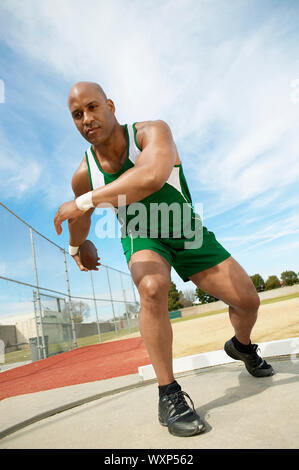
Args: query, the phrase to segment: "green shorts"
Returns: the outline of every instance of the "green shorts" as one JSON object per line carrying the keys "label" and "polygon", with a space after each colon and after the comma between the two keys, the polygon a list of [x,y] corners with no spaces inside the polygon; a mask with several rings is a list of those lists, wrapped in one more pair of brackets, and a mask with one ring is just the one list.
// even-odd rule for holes
{"label": "green shorts", "polygon": [[217,241],[214,233],[209,231],[203,225],[202,244],[200,248],[192,248],[186,249],[185,246],[186,239],[164,238],[156,238],[134,237],[127,236],[121,239],[127,262],[128,264],[132,254],[145,249],[155,251],[166,259],[175,270],[184,282],[188,282],[190,276],[218,264],[232,255]]}

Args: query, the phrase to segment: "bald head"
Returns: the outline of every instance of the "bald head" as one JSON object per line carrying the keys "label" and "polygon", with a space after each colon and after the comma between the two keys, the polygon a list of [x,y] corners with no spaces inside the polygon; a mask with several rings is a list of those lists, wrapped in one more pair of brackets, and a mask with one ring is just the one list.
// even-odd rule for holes
{"label": "bald head", "polygon": [[95,145],[99,145],[104,141],[108,139],[117,123],[115,116],[115,107],[113,101],[107,97],[101,86],[98,83],[81,81],[75,84],[71,89],[68,96],[68,105],[73,119],[77,128],[84,138]]}
{"label": "bald head", "polygon": [[83,82],[78,82],[74,85],[72,87],[69,92],[68,99],[68,105],[70,106],[71,101],[74,99],[78,98],[80,95],[92,93],[96,95],[102,100],[107,100],[107,97],[105,93],[100,85],[94,82],[81,81]]}

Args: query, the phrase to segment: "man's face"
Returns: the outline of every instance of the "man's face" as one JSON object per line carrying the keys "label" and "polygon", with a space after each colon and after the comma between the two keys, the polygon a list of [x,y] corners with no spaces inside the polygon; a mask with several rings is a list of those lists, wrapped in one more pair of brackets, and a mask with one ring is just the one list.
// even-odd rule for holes
{"label": "man's face", "polygon": [[69,108],[76,126],[83,137],[92,144],[96,145],[105,142],[109,137],[115,125],[116,121],[114,114],[115,112],[115,108],[113,103],[109,98],[108,101],[98,88],[90,84],[81,84],[73,88],[69,95]]}

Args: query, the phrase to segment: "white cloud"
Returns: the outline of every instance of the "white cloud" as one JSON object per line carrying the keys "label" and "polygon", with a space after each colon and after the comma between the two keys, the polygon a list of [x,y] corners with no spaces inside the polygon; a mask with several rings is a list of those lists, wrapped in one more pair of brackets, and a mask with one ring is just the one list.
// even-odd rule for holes
{"label": "white cloud", "polygon": [[1,196],[7,198],[21,199],[28,191],[32,192],[36,190],[36,185],[39,180],[42,171],[42,167],[36,158],[34,154],[29,155],[26,148],[22,155],[16,148],[15,149],[9,141],[3,134],[0,129],[1,146],[0,151],[0,172],[6,176],[2,178],[0,192]]}
{"label": "white cloud", "polygon": [[258,229],[251,233],[244,233],[236,235],[225,236],[220,240],[226,244],[232,242],[237,253],[245,253],[252,250],[257,247],[285,237],[299,233],[299,221],[297,213],[295,214],[291,214],[268,223],[267,222],[263,228]]}
{"label": "white cloud", "polygon": [[[215,216],[244,202],[260,205],[253,200],[270,191],[275,193],[267,199],[281,197],[286,186],[299,180],[298,145],[298,125],[299,107],[290,98],[292,91],[290,85],[298,73],[296,58],[290,37],[295,25],[295,16],[292,8],[262,8],[258,2],[241,2],[233,5],[222,1],[181,1],[141,2],[112,1],[107,3],[90,0],[83,3],[75,0],[37,2],[33,0],[27,0],[25,9],[21,1],[2,0],[2,10],[8,12],[3,30],[3,39],[12,47],[35,60],[44,67],[49,67],[70,83],[83,79],[98,80],[115,102],[120,122],[163,118],[170,123],[175,139],[184,152],[181,156],[186,166],[192,170],[193,179],[190,185],[210,193],[214,208],[205,217]],[[55,201],[55,190],[49,183],[49,199]],[[251,15],[257,4],[261,10]],[[69,156],[65,161],[66,166],[72,160]]]}

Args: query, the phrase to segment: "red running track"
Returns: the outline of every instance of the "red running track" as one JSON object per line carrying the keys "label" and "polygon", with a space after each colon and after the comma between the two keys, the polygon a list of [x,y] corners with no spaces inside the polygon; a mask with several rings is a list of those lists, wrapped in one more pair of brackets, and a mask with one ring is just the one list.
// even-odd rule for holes
{"label": "red running track", "polygon": [[42,391],[60,387],[79,384],[137,373],[139,366],[150,364],[150,360],[141,337],[133,338],[87,346],[63,353],[0,373],[0,400],[9,397]]}

